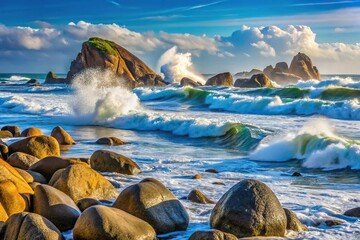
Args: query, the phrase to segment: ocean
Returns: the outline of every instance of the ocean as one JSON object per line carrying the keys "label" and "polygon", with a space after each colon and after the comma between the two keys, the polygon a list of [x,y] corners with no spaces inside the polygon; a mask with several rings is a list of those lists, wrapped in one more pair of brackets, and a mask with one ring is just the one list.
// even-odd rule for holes
{"label": "ocean", "polygon": [[[164,239],[186,239],[196,230],[209,228],[209,217],[214,204],[201,205],[187,201],[186,197],[192,189],[198,189],[215,202],[231,187],[242,179],[251,178],[264,182],[274,191],[283,206],[294,211],[302,222],[308,226],[309,231],[300,233],[289,232],[286,237],[300,239],[358,239],[360,235],[360,220],[342,215],[345,210],[360,206],[360,75],[322,75],[322,81],[301,81],[294,85],[274,88],[245,89],[224,87],[201,87],[197,88],[173,86],[150,88],[137,88],[130,91],[114,85],[105,72],[93,71],[78,78],[74,86],[58,85],[31,86],[24,84],[32,78],[44,82],[45,74],[0,74],[0,126],[17,125],[22,129],[36,126],[48,135],[55,126],[61,125],[78,143],[62,152],[62,156],[89,157],[95,150],[108,149],[134,159],[142,169],[142,174],[132,176],[110,173],[104,175],[120,190],[147,177],[153,177],[161,181],[180,199],[190,215],[190,224],[188,230],[159,236]],[[95,144],[96,139],[106,136],[115,136],[131,144],[107,147]],[[330,227],[323,222],[330,219],[343,221],[341,225]],[[206,169],[217,169],[219,174],[205,172]],[[302,177],[292,177],[293,172],[300,172]],[[193,179],[194,174],[201,174],[203,179]],[[71,230],[65,234],[68,239],[72,239]],[[15,139],[4,139],[9,143]]]}

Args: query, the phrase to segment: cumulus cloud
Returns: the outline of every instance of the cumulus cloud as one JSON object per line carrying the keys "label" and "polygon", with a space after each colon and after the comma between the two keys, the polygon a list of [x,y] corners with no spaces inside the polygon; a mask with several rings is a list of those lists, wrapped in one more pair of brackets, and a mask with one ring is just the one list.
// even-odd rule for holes
{"label": "cumulus cloud", "polygon": [[251,47],[252,46],[256,48],[260,49],[260,54],[266,57],[275,57],[276,55],[275,49],[269,45],[269,44],[264,41],[259,41],[256,43],[251,43]]}

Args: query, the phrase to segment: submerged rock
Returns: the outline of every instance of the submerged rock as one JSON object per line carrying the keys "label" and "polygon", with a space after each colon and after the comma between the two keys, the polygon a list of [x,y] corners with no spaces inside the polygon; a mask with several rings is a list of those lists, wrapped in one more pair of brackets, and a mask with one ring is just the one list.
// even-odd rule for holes
{"label": "submerged rock", "polygon": [[120,139],[116,137],[104,137],[99,139],[95,142],[98,144],[105,145],[107,145],[114,146],[127,144]]}
{"label": "submerged rock", "polygon": [[160,182],[152,178],[147,178],[137,184],[130,186],[122,191],[113,205],[115,207],[123,210],[149,223],[155,230],[157,234],[161,234],[176,231],[186,230],[189,223],[189,217],[185,209],[178,199]]}
{"label": "submerged rock", "polygon": [[208,86],[230,86],[232,87],[234,85],[233,78],[230,72],[225,72],[216,75],[208,79],[205,85]]}
{"label": "submerged rock", "polygon": [[191,191],[187,197],[187,201],[188,200],[192,202],[203,204],[211,204],[215,203],[215,202],[206,197],[203,193],[196,189],[195,189]]}
{"label": "submerged rock", "polygon": [[226,232],[231,233],[238,237],[263,236],[284,236],[285,234],[287,221],[285,213],[278,199],[268,186],[256,180],[247,179],[240,182],[235,185],[227,192],[220,199],[215,206],[211,214],[210,221],[211,227]]}

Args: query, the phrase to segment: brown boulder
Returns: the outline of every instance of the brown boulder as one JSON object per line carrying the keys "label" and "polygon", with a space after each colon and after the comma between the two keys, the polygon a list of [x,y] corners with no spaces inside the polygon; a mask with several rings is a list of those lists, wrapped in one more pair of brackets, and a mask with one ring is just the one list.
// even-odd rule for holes
{"label": "brown boulder", "polygon": [[105,150],[99,150],[94,152],[90,158],[90,166],[94,169],[98,171],[105,172],[116,172],[124,174],[132,175],[140,173],[141,171],[140,167],[132,160],[124,156],[117,153]]}
{"label": "brown boulder", "polygon": [[44,83],[47,84],[66,84],[68,83],[67,79],[63,78],[62,78],[58,76],[54,73],[51,70],[47,75]]}
{"label": "brown boulder", "polygon": [[50,136],[32,136],[34,137],[29,137],[18,141],[13,143],[9,146],[9,154],[11,154],[15,152],[21,152],[29,154],[36,157],[40,159],[49,156],[60,156],[60,147],[56,139]]}
{"label": "brown boulder", "polygon": [[289,72],[290,73],[298,76],[305,80],[315,79],[320,80],[320,75],[318,69],[314,66],[313,65],[311,60],[308,56],[303,53],[299,52],[293,59],[290,65]]}
{"label": "brown boulder", "polygon": [[26,181],[23,178],[13,167],[6,162],[4,160],[0,159],[0,181],[7,181],[7,180],[13,183],[16,187],[18,192],[21,193],[26,193],[33,194],[33,191]]}
{"label": "brown boulder", "polygon": [[25,170],[18,168],[14,168],[22,177],[27,183],[31,183],[35,181],[34,180],[31,174],[30,174]]}
{"label": "brown boulder", "polygon": [[308,230],[306,226],[301,223],[294,212],[286,208],[284,208],[284,209],[286,216],[287,221],[287,225],[286,229],[289,230],[295,231],[297,232],[306,231]]}
{"label": "brown boulder", "polygon": [[95,142],[98,144],[105,145],[107,145],[114,146],[127,144],[120,139],[116,137],[104,137],[99,139]]}
{"label": "brown boulder", "polygon": [[76,202],[83,198],[92,198],[100,200],[105,199],[109,200],[115,198],[118,194],[118,192],[108,180],[104,177],[95,171],[90,168],[83,165],[78,164],[74,164],[69,166],[65,169],[58,170],[50,180],[49,184],[58,189],[62,191],[72,198]]}
{"label": "brown boulder", "polygon": [[60,231],[50,221],[43,217],[35,213],[31,213],[23,212],[24,213],[19,213],[12,216],[6,221],[3,227],[0,232],[0,239],[11,240],[35,240],[33,239],[40,240],[62,240],[63,238]]}
{"label": "brown boulder", "polygon": [[218,230],[212,230],[208,231],[197,231],[192,234],[189,239],[190,240],[238,240],[238,238],[232,234],[223,232]]}
{"label": "brown boulder", "polygon": [[344,215],[353,217],[357,217],[360,218],[360,207],[357,207],[346,211],[344,214]]}
{"label": "brown boulder", "polygon": [[94,37],[83,43],[81,51],[77,56],[75,60],[71,62],[70,70],[67,75],[67,79],[71,82],[76,74],[77,74],[85,69],[93,68],[108,69],[127,82],[134,86],[138,84],[140,78],[152,75],[156,76],[156,73],[138,58],[134,55],[124,48],[113,42],[96,37]]}
{"label": "brown boulder", "polygon": [[112,206],[125,211],[149,223],[155,230],[159,234],[183,230],[187,229],[189,222],[189,217],[185,209],[178,199],[160,182],[152,178],[148,178],[143,180],[137,184],[130,186],[122,191]]}
{"label": "brown boulder", "polygon": [[2,130],[6,130],[12,133],[13,137],[20,137],[20,128],[17,126],[5,126],[0,129]]}
{"label": "brown boulder", "polygon": [[4,158],[2,159],[7,160],[8,156],[9,150],[7,145],[1,141],[1,138],[0,140],[0,158]]}
{"label": "brown boulder", "polygon": [[77,206],[71,198],[61,191],[55,188],[44,184],[36,186],[34,193],[33,202],[33,211],[38,214],[48,219],[61,231],[66,231],[73,228],[77,219],[81,213]]}
{"label": "brown boulder", "polygon": [[187,197],[188,200],[192,202],[203,204],[211,203],[210,204],[216,203],[215,202],[206,197],[203,193],[196,189],[194,190],[192,190]]}
{"label": "brown boulder", "polygon": [[142,76],[138,79],[139,84],[146,86],[165,86],[167,85],[163,80],[161,76],[154,74],[146,74]]}
{"label": "brown boulder", "polygon": [[225,72],[216,75],[207,80],[206,84],[204,85],[209,86],[228,86],[232,87],[234,84],[232,76],[230,72]]}
{"label": "brown boulder", "polygon": [[21,152],[14,152],[9,156],[7,160],[8,162],[11,166],[26,170],[30,168],[29,167],[39,161],[41,160],[38,158],[28,154]]}
{"label": "brown boulder", "polygon": [[101,205],[101,202],[95,199],[91,198],[85,198],[81,199],[76,203],[81,212],[85,211],[88,208],[92,206],[99,205]]}
{"label": "brown boulder", "polygon": [[156,234],[153,228],[148,223],[119,209],[103,206],[93,206],[83,212],[75,224],[73,235],[75,240],[81,240],[85,239],[90,240],[113,240],[117,239],[136,240],[152,240],[156,239]]}
{"label": "brown boulder", "polygon": [[52,130],[51,135],[53,137],[57,140],[60,145],[72,145],[77,143],[73,140],[73,139],[62,127],[58,126]]}
{"label": "brown boulder", "polygon": [[42,131],[38,128],[28,128],[22,131],[20,136],[23,137],[39,136],[44,135]]}
{"label": "brown boulder", "polygon": [[271,81],[265,74],[261,73],[261,74],[254,75],[250,78],[252,79],[237,79],[234,86],[236,87],[245,88],[249,88],[268,87],[274,87],[274,86]]}
{"label": "brown boulder", "polygon": [[192,87],[201,86],[202,84],[191,79],[186,77],[185,77],[181,79],[180,84],[182,86],[190,86]]}
{"label": "brown boulder", "polygon": [[13,135],[10,131],[6,130],[0,130],[0,138],[12,138],[13,136]]}
{"label": "brown boulder", "polygon": [[27,203],[26,201],[19,193],[16,186],[10,181],[1,181],[0,184],[0,221],[6,221],[7,218],[14,214],[25,211],[27,208]]}

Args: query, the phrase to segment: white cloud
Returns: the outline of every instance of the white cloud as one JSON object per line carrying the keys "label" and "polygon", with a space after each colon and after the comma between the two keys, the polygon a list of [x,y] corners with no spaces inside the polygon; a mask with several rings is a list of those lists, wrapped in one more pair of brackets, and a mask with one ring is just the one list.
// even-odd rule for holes
{"label": "white cloud", "polygon": [[265,42],[263,41],[259,41],[256,43],[251,43],[251,46],[255,47],[259,49],[260,49],[260,54],[266,57],[275,57],[276,55],[275,49]]}

